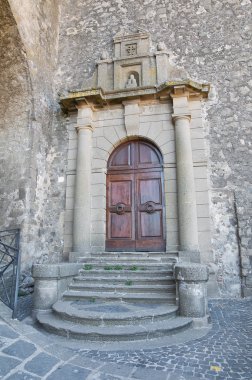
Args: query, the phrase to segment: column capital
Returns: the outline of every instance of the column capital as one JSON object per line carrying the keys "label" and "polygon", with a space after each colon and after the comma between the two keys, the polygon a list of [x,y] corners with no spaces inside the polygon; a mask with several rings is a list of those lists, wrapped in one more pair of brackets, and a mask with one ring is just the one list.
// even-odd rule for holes
{"label": "column capital", "polygon": [[191,119],[191,114],[172,114],[172,119],[174,123],[175,124],[177,120],[181,120],[180,119],[184,120],[188,120],[190,123]]}
{"label": "column capital", "polygon": [[188,120],[190,121],[191,117],[191,114],[189,106],[189,93],[186,87],[187,86],[180,85],[182,86],[175,86],[173,92],[171,95],[173,102],[173,114],[172,116],[174,123],[179,119]]}
{"label": "column capital", "polygon": [[78,111],[77,122],[76,129],[79,133],[80,130],[88,130],[93,131],[94,129],[93,117],[93,113],[92,108],[82,102],[77,105]]}
{"label": "column capital", "polygon": [[185,97],[189,98],[189,92],[186,86],[184,85],[176,85],[178,86],[174,86],[173,91],[171,94],[171,96],[172,98]]}
{"label": "column capital", "polygon": [[82,130],[90,130],[92,133],[94,130],[94,124],[91,122],[90,124],[82,125],[76,125],[76,127],[75,127],[77,131],[78,132]]}

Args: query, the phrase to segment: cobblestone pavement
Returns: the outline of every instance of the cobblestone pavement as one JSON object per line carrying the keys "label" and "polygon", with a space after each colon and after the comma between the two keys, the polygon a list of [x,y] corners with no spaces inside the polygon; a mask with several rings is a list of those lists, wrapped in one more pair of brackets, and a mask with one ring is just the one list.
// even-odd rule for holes
{"label": "cobblestone pavement", "polygon": [[35,380],[39,379],[56,380],[124,380],[128,379],[175,380],[210,379],[241,379],[252,380],[252,300],[216,300],[209,303],[210,307],[213,327],[206,336],[187,343],[158,348],[147,348],[149,349],[105,351],[83,348],[83,343],[79,343],[79,347],[70,347],[65,339],[64,344],[59,344],[58,340],[43,334],[25,323],[7,321],[5,315],[2,320],[0,311],[0,379],[7,380]]}

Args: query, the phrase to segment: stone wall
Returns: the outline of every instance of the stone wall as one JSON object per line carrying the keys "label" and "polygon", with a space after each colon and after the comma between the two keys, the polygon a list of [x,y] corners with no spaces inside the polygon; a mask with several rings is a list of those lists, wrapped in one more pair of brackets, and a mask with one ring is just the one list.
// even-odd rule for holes
{"label": "stone wall", "polygon": [[26,1],[12,0],[8,2],[4,0],[1,4],[1,42],[4,53],[1,57],[1,84],[4,90],[1,96],[1,110],[4,117],[1,121],[1,140],[2,162],[1,195],[4,200],[1,204],[0,229],[14,226],[22,228],[21,243],[22,263],[23,267],[31,266],[32,262],[55,261],[61,260],[63,224],[64,190],[64,180],[65,164],[63,159],[64,153],[64,140],[66,135],[63,123],[59,124],[57,117],[59,106],[54,91],[53,80],[57,62],[58,42],[59,9],[57,1]]}
{"label": "stone wall", "polygon": [[0,190],[0,221],[1,229],[9,227],[19,227],[23,222],[27,214],[27,207],[29,200],[29,187],[27,184],[29,177],[29,165],[30,149],[32,100],[29,70],[25,55],[24,47],[21,40],[17,26],[7,1],[3,0],[0,10],[0,70],[1,74],[0,79],[0,111],[1,115],[0,122],[0,175],[1,179]]}
{"label": "stone wall", "polygon": [[178,1],[156,0],[128,1],[120,0],[97,2],[78,0],[73,8],[71,0],[63,0],[62,7],[59,52],[59,62],[57,83],[59,91],[63,92],[70,89],[81,88],[84,80],[92,76],[95,68],[95,62],[102,50],[108,50],[112,55],[112,37],[120,30],[130,33],[139,29],[147,31],[151,34],[154,43],[164,40],[171,53],[171,60],[185,69],[190,77],[200,82],[205,81],[212,83],[211,100],[205,103],[204,127],[208,143],[209,160],[208,173],[211,190],[211,203],[213,258],[211,266],[217,279],[220,295],[240,296],[240,264],[242,261],[244,276],[252,269],[248,255],[251,255],[251,237],[245,207],[250,201],[248,197],[251,192],[251,138],[251,117],[249,105],[249,95],[251,91],[251,44],[250,21],[251,0],[226,0],[222,1],[200,0]]}

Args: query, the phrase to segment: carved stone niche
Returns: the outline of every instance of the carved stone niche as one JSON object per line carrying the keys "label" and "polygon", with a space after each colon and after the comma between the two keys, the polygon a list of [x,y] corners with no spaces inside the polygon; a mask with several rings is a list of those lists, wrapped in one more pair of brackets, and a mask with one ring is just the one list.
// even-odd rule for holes
{"label": "carved stone niche", "polygon": [[[119,89],[133,87],[139,87],[153,85],[156,83],[156,79],[155,70],[150,69],[155,67],[155,61],[154,57],[150,55],[150,36],[146,33],[140,33],[126,36],[119,36],[114,38],[114,89]],[[135,85],[129,82],[131,78],[133,83],[135,79]]]}
{"label": "carved stone niche", "polygon": [[165,46],[162,42],[158,44],[156,52],[152,53],[151,50],[151,41],[148,33],[135,33],[137,34],[125,35],[118,35],[113,38],[114,46],[114,56],[111,60],[103,51],[101,58],[97,63],[98,67],[97,83],[97,87],[101,87],[104,91],[118,90],[142,87],[154,86],[168,80],[170,71],[172,67],[168,60],[168,54]]}

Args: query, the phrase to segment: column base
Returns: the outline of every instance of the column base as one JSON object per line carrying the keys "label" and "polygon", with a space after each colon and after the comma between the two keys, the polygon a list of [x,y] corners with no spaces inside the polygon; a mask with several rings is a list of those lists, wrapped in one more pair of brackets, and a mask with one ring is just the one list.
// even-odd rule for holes
{"label": "column base", "polygon": [[86,258],[91,257],[91,253],[90,251],[88,252],[70,252],[69,255],[69,263],[77,263],[81,261],[81,258]]}
{"label": "column base", "polygon": [[181,262],[196,263],[200,263],[200,252],[197,250],[192,251],[188,250],[178,251],[178,256]]}

